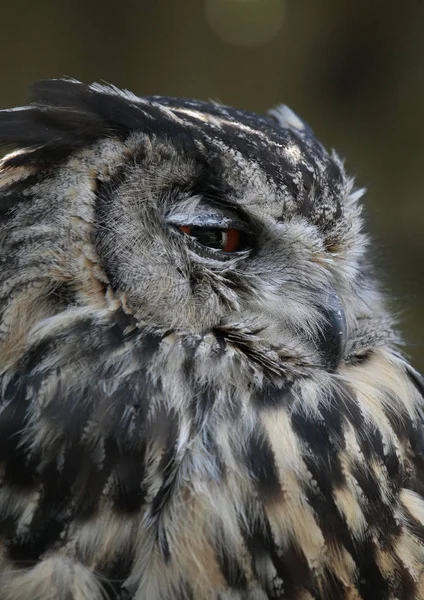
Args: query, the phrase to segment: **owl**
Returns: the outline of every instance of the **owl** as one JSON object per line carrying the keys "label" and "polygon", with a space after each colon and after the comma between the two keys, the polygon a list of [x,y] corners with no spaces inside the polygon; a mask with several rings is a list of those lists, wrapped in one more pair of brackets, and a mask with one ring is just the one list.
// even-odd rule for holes
{"label": "owl", "polygon": [[396,330],[374,275],[359,201],[363,191],[355,188],[336,153],[328,154],[308,126],[284,105],[262,116],[216,104],[156,96],[141,98],[115,87],[68,80],[38,82],[30,105],[0,112],[0,145],[11,150],[0,163],[0,585],[2,600],[420,600],[424,599],[424,381],[399,352]]}

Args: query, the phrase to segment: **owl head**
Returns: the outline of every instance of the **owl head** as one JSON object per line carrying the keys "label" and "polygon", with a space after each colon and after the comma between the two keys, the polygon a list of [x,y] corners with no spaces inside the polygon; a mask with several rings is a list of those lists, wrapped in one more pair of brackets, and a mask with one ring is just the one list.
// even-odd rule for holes
{"label": "owl head", "polygon": [[327,153],[308,126],[284,105],[263,116],[205,102],[153,96],[141,98],[111,86],[83,84],[73,80],[43,81],[34,87],[34,102],[28,106],[0,112],[0,145],[15,150],[1,162],[0,189],[1,249],[0,264],[0,342],[5,364],[12,363],[33,327],[53,316],[65,315],[73,306],[121,311],[130,316],[135,326],[153,326],[195,334],[221,330],[242,332],[255,336],[263,345],[283,349],[287,357],[334,370],[342,358],[365,352],[368,344],[376,342],[372,321],[385,319],[380,299],[370,275],[358,200],[362,191],[355,191],[337,155]]}

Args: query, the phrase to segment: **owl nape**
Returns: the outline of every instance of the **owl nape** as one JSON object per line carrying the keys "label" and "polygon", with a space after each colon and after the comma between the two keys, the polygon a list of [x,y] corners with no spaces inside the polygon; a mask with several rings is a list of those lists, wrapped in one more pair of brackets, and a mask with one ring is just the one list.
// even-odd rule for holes
{"label": "owl nape", "polygon": [[112,86],[83,84],[71,79],[36,83],[30,105],[0,112],[0,145],[9,151],[0,164],[0,587],[2,600],[424,600],[424,381],[398,350],[399,337],[372,268],[371,250],[361,217],[360,196],[337,155],[326,151],[305,123],[284,105],[263,116],[217,104],[157,96],[141,98]]}

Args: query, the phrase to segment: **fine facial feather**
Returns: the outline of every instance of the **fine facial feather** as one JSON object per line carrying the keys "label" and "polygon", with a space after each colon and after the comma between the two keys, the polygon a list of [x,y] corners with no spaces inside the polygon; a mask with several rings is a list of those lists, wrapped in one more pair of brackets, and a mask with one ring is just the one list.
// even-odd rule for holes
{"label": "fine facial feather", "polygon": [[[0,144],[15,150],[2,160],[0,176],[0,587],[4,600],[127,598],[132,600],[335,599],[417,600],[424,597],[423,402],[424,383],[395,349],[396,335],[372,272],[358,202],[360,198],[337,155],[329,155],[299,118],[284,106],[264,116],[201,102],[160,97],[140,98],[112,87],[60,80],[36,84],[33,104],[0,113]],[[249,244],[244,252],[213,252],[179,229],[181,225],[213,222],[242,229]]]}

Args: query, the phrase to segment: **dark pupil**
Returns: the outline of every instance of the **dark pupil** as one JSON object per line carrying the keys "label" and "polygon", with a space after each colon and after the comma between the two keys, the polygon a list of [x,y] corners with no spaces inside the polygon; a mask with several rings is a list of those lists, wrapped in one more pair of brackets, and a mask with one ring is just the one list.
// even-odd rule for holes
{"label": "dark pupil", "polygon": [[194,227],[192,226],[190,230],[190,236],[194,237],[196,241],[204,246],[215,249],[223,249],[224,245],[224,233],[222,230],[213,228]]}

